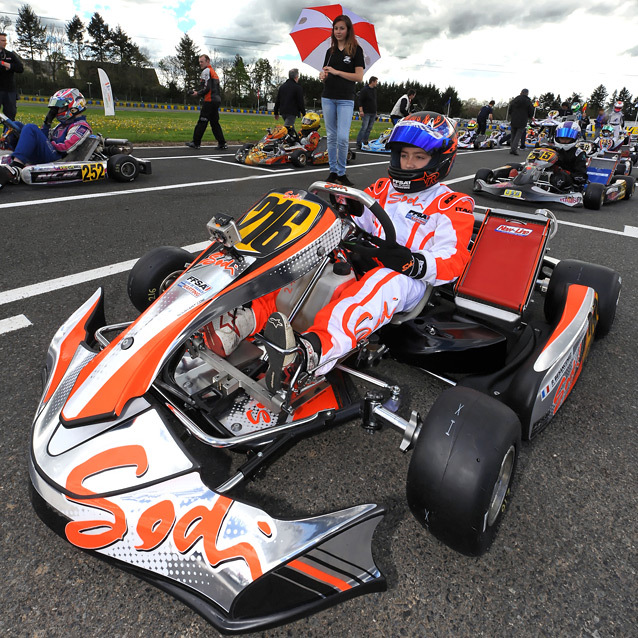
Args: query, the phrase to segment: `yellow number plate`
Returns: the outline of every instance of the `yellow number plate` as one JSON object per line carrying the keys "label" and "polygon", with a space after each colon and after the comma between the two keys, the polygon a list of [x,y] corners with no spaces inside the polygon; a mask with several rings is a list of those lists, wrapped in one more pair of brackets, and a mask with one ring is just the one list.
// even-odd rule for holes
{"label": "yellow number plate", "polygon": [[267,254],[288,244],[304,234],[312,225],[316,218],[321,212],[322,206],[318,203],[298,198],[289,198],[285,194],[275,193],[270,193],[239,221],[238,227],[243,241],[236,245],[237,249],[252,253]]}
{"label": "yellow number plate", "polygon": [[93,163],[89,164],[82,164],[82,181],[94,181],[99,180],[105,178],[105,171],[103,163]]}
{"label": "yellow number plate", "polygon": [[518,190],[512,189],[505,189],[503,194],[505,197],[516,198],[521,198],[522,196],[522,192]]}

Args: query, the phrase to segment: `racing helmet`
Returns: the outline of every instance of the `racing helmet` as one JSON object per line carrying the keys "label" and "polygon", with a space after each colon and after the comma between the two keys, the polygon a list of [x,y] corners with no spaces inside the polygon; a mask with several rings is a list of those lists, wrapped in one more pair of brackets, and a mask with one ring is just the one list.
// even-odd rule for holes
{"label": "racing helmet", "polygon": [[615,102],[614,107],[614,111],[617,112],[621,112],[624,106],[624,105],[623,101],[619,100]]}
{"label": "racing helmet", "polygon": [[601,137],[604,138],[612,139],[614,136],[614,128],[613,126],[609,124],[604,124],[601,130]]}
{"label": "racing helmet", "polygon": [[574,147],[580,134],[580,128],[576,121],[566,121],[556,130],[555,137],[555,146],[560,149],[564,150],[568,150]]}
{"label": "racing helmet", "polygon": [[321,118],[319,114],[313,112],[309,112],[302,118],[301,125],[301,133],[308,133],[313,131],[317,131],[321,125]]}
{"label": "racing helmet", "polygon": [[571,105],[571,107],[572,113],[576,114],[576,113],[580,112],[581,108],[581,104],[578,102],[573,102]]}
{"label": "racing helmet", "polygon": [[269,137],[274,140],[277,139],[283,139],[288,133],[288,128],[284,125],[277,125],[270,130]]}
{"label": "racing helmet", "polygon": [[57,91],[50,99],[48,105],[49,108],[56,107],[58,110],[55,116],[60,122],[64,122],[70,119],[76,115],[86,110],[86,100],[77,88],[68,88]]}
{"label": "racing helmet", "polygon": [[468,131],[474,130],[478,128],[478,124],[476,120],[470,120],[467,124],[466,128],[467,128]]}
{"label": "racing helmet", "polygon": [[[385,146],[391,150],[390,163],[388,171],[393,187],[400,192],[419,192],[436,184],[446,177],[452,168],[457,153],[457,137],[454,122],[445,116],[431,111],[420,111],[404,117],[394,127]],[[401,150],[406,144],[420,148],[431,155],[431,160],[425,167],[417,170],[402,170],[400,161]]]}
{"label": "racing helmet", "polygon": [[547,115],[549,119],[554,119],[559,116],[559,114],[558,110],[550,110]]}

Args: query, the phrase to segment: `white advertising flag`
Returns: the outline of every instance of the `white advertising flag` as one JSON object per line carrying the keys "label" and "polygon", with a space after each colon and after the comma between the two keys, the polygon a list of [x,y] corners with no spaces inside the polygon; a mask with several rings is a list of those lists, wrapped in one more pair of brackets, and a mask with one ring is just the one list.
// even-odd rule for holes
{"label": "white advertising flag", "polygon": [[102,69],[98,67],[98,72],[100,80],[103,100],[104,106],[105,116],[115,116],[114,102],[111,84],[106,72]]}

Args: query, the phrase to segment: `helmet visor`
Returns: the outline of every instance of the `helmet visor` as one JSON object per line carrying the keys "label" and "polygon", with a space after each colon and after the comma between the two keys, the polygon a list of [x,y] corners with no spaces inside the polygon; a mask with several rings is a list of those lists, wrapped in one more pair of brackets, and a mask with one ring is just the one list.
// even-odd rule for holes
{"label": "helmet visor", "polygon": [[[415,120],[401,120],[395,126],[387,143],[400,143],[412,145],[420,148],[429,153],[443,147],[446,143],[448,139],[447,135],[442,131],[438,130],[427,123],[423,123]],[[447,126],[439,128],[450,128]],[[445,133],[450,133],[446,129]]]}

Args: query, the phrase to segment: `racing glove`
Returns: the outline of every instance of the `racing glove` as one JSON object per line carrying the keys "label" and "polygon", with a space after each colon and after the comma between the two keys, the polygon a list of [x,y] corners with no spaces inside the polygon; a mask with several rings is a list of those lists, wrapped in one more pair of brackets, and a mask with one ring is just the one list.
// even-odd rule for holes
{"label": "racing glove", "polygon": [[44,120],[43,124],[47,129],[51,127],[51,125],[53,122],[58,111],[58,107],[53,106],[55,107],[50,107]]}
{"label": "racing glove", "polygon": [[415,279],[422,279],[427,273],[427,263],[423,255],[413,253],[406,247],[394,242],[390,242],[379,237],[369,236],[365,239],[375,246],[366,245],[359,242],[344,242],[345,247],[354,252],[371,258],[380,265]]}

